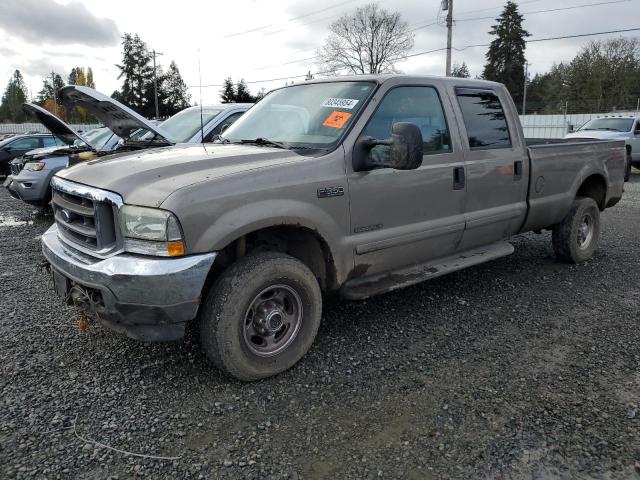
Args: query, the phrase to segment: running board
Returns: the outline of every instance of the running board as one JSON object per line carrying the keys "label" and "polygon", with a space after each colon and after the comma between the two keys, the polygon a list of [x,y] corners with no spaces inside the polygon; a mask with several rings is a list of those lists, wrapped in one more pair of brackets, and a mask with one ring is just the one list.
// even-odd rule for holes
{"label": "running board", "polygon": [[509,255],[514,252],[514,247],[509,243],[504,241],[477,248],[437,260],[409,267],[373,277],[363,277],[354,279],[345,283],[340,290],[340,294],[345,298],[351,300],[361,300],[369,297],[412,285],[459,270],[502,257]]}

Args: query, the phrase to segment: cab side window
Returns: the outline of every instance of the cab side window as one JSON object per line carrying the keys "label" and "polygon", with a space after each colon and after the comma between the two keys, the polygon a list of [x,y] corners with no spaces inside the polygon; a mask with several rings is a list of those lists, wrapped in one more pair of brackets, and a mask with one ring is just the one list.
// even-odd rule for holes
{"label": "cab side window", "polygon": [[246,112],[237,112],[232,114],[228,117],[222,121],[208,134],[206,136],[204,142],[210,142],[214,139],[216,135],[221,135],[223,128],[225,129],[229,127]]}
{"label": "cab side window", "polygon": [[504,110],[497,95],[489,90],[457,88],[456,94],[466,128],[470,150],[481,150],[499,148],[510,148],[512,144]]}
{"label": "cab side window", "polygon": [[[392,88],[385,96],[364,130],[363,135],[372,137],[380,140],[390,138],[393,123],[404,122],[413,123],[420,128],[424,144],[423,149],[425,155],[450,152],[451,146],[448,127],[440,99],[438,94],[434,87],[410,86]],[[383,149],[389,149],[385,146],[377,146],[372,150]]]}

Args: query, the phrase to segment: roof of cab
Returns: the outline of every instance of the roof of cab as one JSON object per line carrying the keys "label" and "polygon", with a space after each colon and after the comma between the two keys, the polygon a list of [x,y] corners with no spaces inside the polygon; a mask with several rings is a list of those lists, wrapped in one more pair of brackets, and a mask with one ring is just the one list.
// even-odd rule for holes
{"label": "roof of cab", "polygon": [[501,86],[502,84],[491,81],[454,77],[418,75],[392,74],[382,74],[372,75],[369,74],[365,75],[351,75],[314,79],[300,83],[288,85],[288,86],[305,85],[303,84],[349,81],[372,81],[381,84],[391,80],[404,79],[413,81],[420,80],[427,82],[431,82],[435,81],[439,82],[443,81],[453,83],[460,86],[477,87],[488,87]]}

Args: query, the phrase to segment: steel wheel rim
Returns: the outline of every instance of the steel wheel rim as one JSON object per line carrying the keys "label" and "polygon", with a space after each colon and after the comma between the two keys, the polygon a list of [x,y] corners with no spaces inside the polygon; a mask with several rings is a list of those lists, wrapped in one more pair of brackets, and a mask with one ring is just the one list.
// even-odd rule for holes
{"label": "steel wheel rim", "polygon": [[585,213],[578,227],[577,241],[579,248],[584,249],[588,248],[591,242],[594,235],[594,226],[593,217],[589,213]]}
{"label": "steel wheel rim", "polygon": [[247,347],[253,354],[263,357],[270,357],[278,354],[287,348],[295,339],[301,326],[303,314],[303,308],[300,296],[293,288],[287,285],[280,284],[267,287],[254,297],[245,314],[243,321],[243,338]]}

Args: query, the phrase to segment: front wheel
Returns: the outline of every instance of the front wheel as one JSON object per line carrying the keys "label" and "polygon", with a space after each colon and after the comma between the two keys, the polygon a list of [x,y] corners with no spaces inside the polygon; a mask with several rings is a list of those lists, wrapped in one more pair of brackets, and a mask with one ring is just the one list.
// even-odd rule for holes
{"label": "front wheel", "polygon": [[573,263],[578,263],[590,259],[593,255],[598,246],[600,231],[600,211],[595,201],[591,198],[576,198],[570,210],[561,223],[554,226],[552,232],[553,247],[557,258]]}
{"label": "front wheel", "polygon": [[306,265],[289,255],[273,252],[247,255],[229,267],[214,284],[206,297],[200,317],[200,335],[203,348],[207,356],[220,370],[243,381],[250,381],[271,376],[288,369],[301,359],[313,343],[320,323],[322,300],[321,292],[316,278]]}

